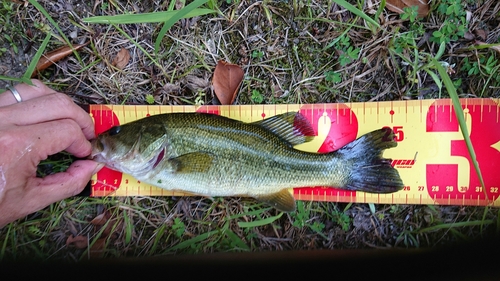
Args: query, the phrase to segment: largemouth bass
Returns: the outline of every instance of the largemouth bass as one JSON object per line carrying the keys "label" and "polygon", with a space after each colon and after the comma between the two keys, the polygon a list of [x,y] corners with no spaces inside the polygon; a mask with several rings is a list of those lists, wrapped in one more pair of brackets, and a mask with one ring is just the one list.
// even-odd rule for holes
{"label": "largemouth bass", "polygon": [[298,113],[293,112],[274,116],[257,122],[247,123],[216,115],[200,113],[175,113],[155,115],[112,128],[98,136],[92,143],[93,148],[92,157],[95,161],[105,163],[107,167],[130,175],[141,181],[169,190],[175,190],[203,196],[249,196],[267,203],[280,210],[292,212],[295,208],[295,201],[288,188],[311,186],[321,186],[376,193],[388,193],[398,191],[404,187],[398,171],[391,166],[391,160],[382,158],[383,150],[397,145],[393,138],[393,131],[388,128],[377,130],[364,135],[334,152],[322,154],[295,150],[293,146],[312,140],[314,132],[307,119]]}

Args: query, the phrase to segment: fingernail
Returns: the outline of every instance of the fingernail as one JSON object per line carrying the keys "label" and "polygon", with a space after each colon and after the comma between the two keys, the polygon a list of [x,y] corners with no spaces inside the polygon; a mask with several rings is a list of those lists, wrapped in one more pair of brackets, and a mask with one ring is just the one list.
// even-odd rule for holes
{"label": "fingernail", "polygon": [[104,163],[98,163],[95,168],[93,172],[92,171],[92,175],[94,175],[102,169],[105,165]]}

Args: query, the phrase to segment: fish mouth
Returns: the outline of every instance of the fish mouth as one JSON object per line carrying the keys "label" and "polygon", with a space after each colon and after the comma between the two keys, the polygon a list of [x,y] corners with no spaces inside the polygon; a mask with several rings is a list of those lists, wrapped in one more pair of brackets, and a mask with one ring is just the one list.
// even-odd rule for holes
{"label": "fish mouth", "polygon": [[91,146],[92,150],[90,155],[89,158],[93,160],[102,153],[104,149],[104,144],[103,146],[102,142],[97,139],[93,139],[92,141],[91,139]]}
{"label": "fish mouth", "polygon": [[[117,158],[106,154],[106,147],[104,143],[98,139],[93,139],[91,142],[92,151],[88,158],[94,161],[105,164],[108,168],[139,177],[148,173],[159,165],[165,157],[165,147],[161,147],[155,151],[149,159],[145,159],[135,154],[138,153],[134,149],[130,150],[127,154]],[[135,164],[131,163],[135,161]]]}

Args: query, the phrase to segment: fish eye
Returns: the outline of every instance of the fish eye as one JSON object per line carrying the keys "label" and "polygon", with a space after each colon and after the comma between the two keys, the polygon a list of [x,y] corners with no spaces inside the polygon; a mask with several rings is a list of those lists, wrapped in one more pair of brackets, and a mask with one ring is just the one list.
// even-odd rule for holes
{"label": "fish eye", "polygon": [[121,126],[115,126],[111,128],[108,131],[109,136],[112,136],[118,134],[121,130]]}

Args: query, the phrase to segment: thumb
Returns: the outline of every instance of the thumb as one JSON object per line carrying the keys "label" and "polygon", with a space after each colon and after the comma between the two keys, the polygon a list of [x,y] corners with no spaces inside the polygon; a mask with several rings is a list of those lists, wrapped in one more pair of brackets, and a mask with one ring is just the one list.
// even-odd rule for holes
{"label": "thumb", "polygon": [[79,193],[83,190],[93,173],[95,173],[103,167],[103,164],[90,160],[77,160],[64,172],[55,174],[42,178],[30,178],[25,187],[16,189],[22,196],[14,196],[13,200],[9,201],[6,207],[6,212],[1,213],[6,216],[0,218],[0,228],[6,223],[13,220],[27,215],[34,212],[42,209],[51,204]]}
{"label": "thumb", "polygon": [[[50,175],[43,178],[37,178],[41,181],[35,185],[39,185],[36,188],[37,197],[46,202],[39,202],[45,206],[41,206],[41,209],[47,205],[78,194],[82,191],[90,180],[92,175],[98,172],[104,165],[104,164],[89,160],[77,160],[64,172],[62,172]],[[33,198],[37,198],[34,195]]]}

